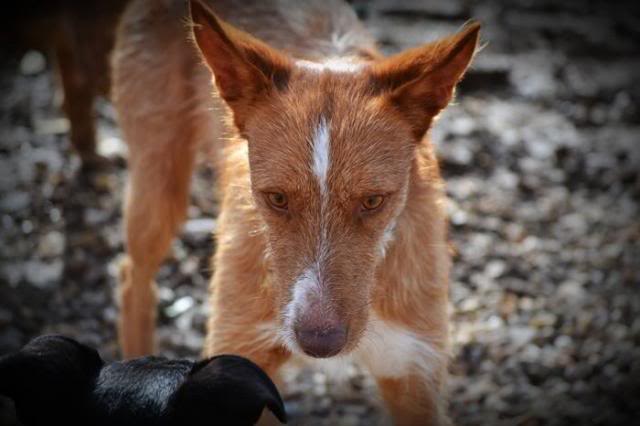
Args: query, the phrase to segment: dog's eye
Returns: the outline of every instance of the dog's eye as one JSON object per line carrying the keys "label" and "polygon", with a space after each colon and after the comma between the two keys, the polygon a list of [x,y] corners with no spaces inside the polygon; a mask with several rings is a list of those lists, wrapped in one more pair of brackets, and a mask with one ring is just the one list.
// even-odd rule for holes
{"label": "dog's eye", "polygon": [[365,197],[362,201],[362,206],[365,211],[370,211],[378,209],[383,203],[384,199],[384,196],[380,195],[372,195]]}
{"label": "dog's eye", "polygon": [[287,198],[285,194],[276,192],[272,192],[267,194],[267,199],[270,205],[274,208],[278,210],[286,210],[288,206],[288,202]]}

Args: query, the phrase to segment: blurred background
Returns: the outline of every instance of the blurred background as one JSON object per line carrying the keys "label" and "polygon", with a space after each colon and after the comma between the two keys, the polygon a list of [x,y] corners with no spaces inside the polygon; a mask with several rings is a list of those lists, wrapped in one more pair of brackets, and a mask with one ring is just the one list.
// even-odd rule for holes
{"label": "blurred background", "polygon": [[[433,134],[447,182],[452,239],[457,251],[451,284],[453,352],[450,413],[458,425],[631,425],[640,419],[640,3],[627,1],[472,0],[356,0],[351,3],[388,55],[456,31],[470,17],[483,21],[482,39],[487,43],[459,89],[457,99],[436,124]],[[82,65],[79,76],[65,87],[73,94],[73,84],[96,86],[95,95],[106,93],[107,76],[98,71],[103,50],[109,48],[109,32],[125,0],[106,2],[26,1],[2,18],[0,78],[0,355],[18,349],[35,335],[60,332],[97,347],[105,358],[117,359],[115,289],[117,264],[123,249],[120,212],[127,156],[108,97],[96,97],[97,150],[107,161],[82,153],[93,167],[83,170],[64,109],[56,68],[70,62]],[[204,163],[194,178],[189,219],[160,272],[159,341],[162,355],[197,357],[202,347],[207,313],[206,295],[217,210],[211,182],[213,172]],[[287,407],[294,425],[371,425],[382,416],[373,381],[354,366],[344,371],[345,380],[334,380],[319,372],[294,367],[287,372]],[[6,414],[6,403],[0,403],[0,423],[10,423]]]}

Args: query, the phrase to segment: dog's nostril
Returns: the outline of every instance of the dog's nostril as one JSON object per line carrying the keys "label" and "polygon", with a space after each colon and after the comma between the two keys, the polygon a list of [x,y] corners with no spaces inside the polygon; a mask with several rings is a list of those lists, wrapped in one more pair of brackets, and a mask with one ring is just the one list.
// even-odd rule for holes
{"label": "dog's nostril", "polygon": [[296,330],[296,337],[303,351],[308,355],[319,358],[324,358],[336,355],[345,346],[347,339],[347,330],[345,325],[338,325],[331,327],[317,327],[307,328],[301,327]]}

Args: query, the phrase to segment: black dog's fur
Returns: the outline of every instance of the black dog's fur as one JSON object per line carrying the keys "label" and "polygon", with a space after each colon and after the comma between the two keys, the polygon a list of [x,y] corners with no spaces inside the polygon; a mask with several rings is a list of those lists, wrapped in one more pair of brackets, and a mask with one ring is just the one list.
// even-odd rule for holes
{"label": "black dog's fur", "polygon": [[163,426],[184,425],[252,425],[258,420],[264,408],[269,408],[281,422],[286,422],[284,405],[275,385],[261,369],[247,359],[231,355],[222,355],[198,362],[152,357],[146,357],[127,361],[105,364],[96,350],[64,336],[42,336],[33,340],[17,353],[0,358],[0,393],[14,400],[19,420],[27,426],[56,424],[73,425]]}

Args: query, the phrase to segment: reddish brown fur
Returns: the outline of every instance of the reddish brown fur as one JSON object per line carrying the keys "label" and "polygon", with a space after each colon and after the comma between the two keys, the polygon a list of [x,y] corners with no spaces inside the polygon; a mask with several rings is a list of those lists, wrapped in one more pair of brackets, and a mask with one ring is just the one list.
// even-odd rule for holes
{"label": "reddish brown fur", "polygon": [[[123,267],[120,339],[127,357],[152,351],[154,292],[151,282],[185,210],[194,155],[200,147],[215,144],[224,127],[206,107],[213,102],[218,113],[228,106],[239,137],[231,137],[223,152],[214,153],[219,168],[222,193],[211,293],[212,310],[205,353],[235,352],[251,358],[273,376],[295,349],[295,339],[281,340],[288,331],[287,314],[300,274],[315,260],[322,270],[322,294],[293,319],[304,322],[318,308],[321,314],[332,315],[348,326],[348,340],[341,353],[357,353],[377,320],[392,328],[392,340],[414,345],[389,350],[407,354],[397,375],[374,371],[397,425],[438,424],[447,422],[442,406],[448,342],[447,314],[449,258],[447,248],[442,183],[430,142],[423,137],[436,114],[447,105],[477,46],[478,25],[469,26],[460,34],[388,59],[380,59],[354,17],[348,23],[358,35],[343,53],[361,65],[356,72],[321,71],[298,65],[294,59],[321,60],[332,53],[323,51],[330,15],[315,10],[305,37],[291,41],[275,27],[264,28],[271,16],[256,4],[236,6],[224,1],[214,2],[215,9],[232,22],[240,22],[283,50],[273,48],[217,19],[206,5],[192,1],[195,39],[215,77],[217,96],[208,100],[212,87],[189,42],[185,38],[180,17],[187,13],[182,8],[135,0],[123,19],[115,59],[115,100],[125,136],[129,143],[131,175],[126,213],[129,258]],[[326,199],[311,169],[314,134],[324,119],[329,130],[331,155],[326,184]],[[362,212],[362,197],[384,194],[384,203],[376,213]],[[266,196],[273,192],[287,194],[288,212],[274,211]],[[395,238],[383,257],[379,250],[384,231],[395,220]],[[424,346],[436,354],[415,353],[415,344]],[[409,356],[426,357],[416,364]],[[337,11],[349,10],[336,2]],[[329,250],[321,257],[323,243]]]}

